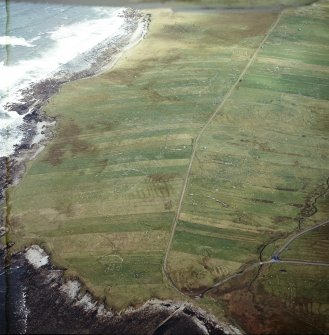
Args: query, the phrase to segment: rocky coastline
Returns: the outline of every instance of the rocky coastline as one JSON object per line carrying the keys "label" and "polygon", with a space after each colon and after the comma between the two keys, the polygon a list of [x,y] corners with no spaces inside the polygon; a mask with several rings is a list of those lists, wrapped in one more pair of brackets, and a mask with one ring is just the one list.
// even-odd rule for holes
{"label": "rocky coastline", "polygon": [[[46,253],[38,246],[34,245],[14,255],[6,275],[6,282],[12,284],[11,289],[17,293],[17,302],[7,301],[6,310],[5,328],[0,330],[1,333],[41,333],[60,334],[64,333],[79,334],[83,333],[120,335],[153,334],[187,334],[196,335],[207,334],[214,335],[231,334],[233,329],[228,326],[220,327],[214,318],[202,310],[189,303],[169,301],[151,300],[138,308],[130,308],[119,313],[110,310],[102,302],[96,301],[77,279],[65,279],[63,270],[52,266]],[[179,308],[180,311],[161,327],[158,326]]]}
{"label": "rocky coastline", "polygon": [[150,15],[141,12],[137,10],[126,8],[121,15],[124,16],[126,23],[124,29],[124,34],[114,39],[105,40],[95,48],[81,55],[61,68],[50,78],[31,84],[28,88],[24,89],[20,92],[21,97],[20,101],[7,103],[6,108],[9,111],[14,111],[23,117],[24,123],[20,127],[24,134],[24,136],[20,144],[15,147],[13,154],[8,157],[0,157],[0,202],[4,197],[4,193],[7,187],[18,183],[25,171],[25,163],[35,157],[53,137],[55,131],[54,126],[57,121],[45,114],[42,107],[58,92],[61,86],[69,82],[94,76],[100,74],[113,66],[120,57],[124,51],[132,47],[140,41],[146,35],[150,21]]}
{"label": "rocky coastline", "polygon": [[[64,333],[123,334],[214,334],[218,335],[239,332],[229,325],[219,326],[215,318],[189,303],[168,301],[152,300],[137,309],[131,308],[119,313],[112,311],[106,306],[92,297],[77,279],[67,280],[64,275],[65,270],[56,268],[50,264],[48,255],[38,246],[33,246],[12,255],[10,247],[15,243],[6,237],[10,229],[6,213],[0,213],[0,235],[4,241],[0,246],[0,325],[0,333],[43,333],[60,334]],[[16,146],[15,151],[10,157],[0,157],[0,200],[3,211],[9,212],[10,201],[7,189],[20,181],[24,174],[26,163],[34,158],[56,134],[55,121],[43,112],[43,107],[60,89],[62,85],[68,82],[96,75],[112,66],[124,51],[140,41],[147,32],[151,16],[132,9],[126,9],[123,14],[127,22],[125,34],[115,41],[107,41],[98,47],[96,59],[94,50],[82,56],[83,60],[88,62],[89,66],[73,73],[70,68],[79,68],[79,59],[61,70],[52,77],[32,85],[21,93],[23,98],[18,102],[9,104],[5,107],[24,116],[24,123],[22,129],[25,135],[20,145]],[[166,319],[179,309],[178,313],[163,324]],[[31,253],[42,263],[35,262]]]}

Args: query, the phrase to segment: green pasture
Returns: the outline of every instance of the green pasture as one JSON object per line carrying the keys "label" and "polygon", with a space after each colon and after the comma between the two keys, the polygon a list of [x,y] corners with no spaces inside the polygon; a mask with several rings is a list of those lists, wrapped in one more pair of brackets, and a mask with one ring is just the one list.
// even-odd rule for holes
{"label": "green pasture", "polygon": [[329,225],[325,225],[314,230],[297,239],[289,245],[288,249],[281,254],[281,258],[285,260],[300,260],[314,262],[318,262],[329,263],[328,246],[329,248]]}
{"label": "green pasture", "polygon": [[[256,59],[223,108],[203,134],[198,144],[173,243],[168,265],[177,286],[189,290],[196,290],[219,279],[217,271],[202,262],[204,250],[212,250],[207,257],[214,263],[236,262],[226,268],[228,273],[236,272],[236,263],[242,267],[246,264],[259,261],[261,250],[263,259],[268,259],[274,251],[290,234],[298,229],[298,223],[304,228],[327,219],[328,211],[320,204],[328,186],[327,181],[329,174],[328,143],[328,129],[325,122],[328,109],[329,80],[328,53],[329,35],[324,33],[328,27],[326,16],[329,12],[324,5],[319,4],[313,8],[287,11],[260,51]],[[187,288],[185,279],[192,271],[194,279]],[[327,245],[319,243],[322,254],[327,253]],[[315,16],[315,12],[323,13],[321,17]]]}
{"label": "green pasture", "polygon": [[[10,238],[16,242],[15,251],[32,243],[39,243],[49,252],[55,264],[67,268],[67,276],[78,276],[97,297],[104,297],[110,306],[121,309],[131,304],[141,303],[151,297],[168,298],[178,297],[166,285],[162,276],[162,264],[183,181],[192,151],[193,140],[216,106],[235,81],[276,16],[271,13],[178,13],[162,10],[152,12],[152,21],[147,37],[137,47],[126,53],[113,69],[96,77],[75,81],[64,86],[45,108],[47,114],[56,118],[57,122],[54,139],[38,157],[28,164],[26,174],[20,184],[10,191]],[[195,239],[198,235],[186,235],[181,231],[182,239]],[[226,241],[231,249],[236,245]]]}
{"label": "green pasture", "polygon": [[[268,269],[265,269],[259,280],[259,284],[263,286],[266,291],[281,298],[289,300],[290,304],[294,302],[298,303],[307,303],[308,302],[328,305],[328,295],[329,281],[328,279],[329,269],[325,267],[284,264],[271,265]],[[317,290],[313,288],[317,286]],[[297,308],[297,305],[292,307]]]}
{"label": "green pasture", "polygon": [[[65,268],[67,277],[78,277],[96,297],[104,298],[109,306],[121,310],[130,305],[137,306],[151,298],[186,300],[172,289],[161,271],[183,185],[196,137],[237,79],[278,15],[269,11],[225,12],[152,10],[150,30],[143,41],[125,54],[111,70],[94,77],[65,84],[44,108],[47,114],[56,118],[55,136],[42,153],[27,165],[26,173],[19,185],[10,189],[7,210],[10,230],[7,238],[15,242],[14,251],[37,242],[49,252],[55,265]],[[184,292],[199,291],[259,260],[261,250],[264,261],[299,227],[306,228],[328,219],[328,106],[329,78],[327,21],[329,14],[326,0],[315,5],[285,11],[278,25],[259,52],[256,59],[217,116],[203,134],[198,144],[166,268],[174,284]],[[228,304],[225,313],[239,321],[239,309],[245,320],[244,329],[257,322],[245,318],[255,301],[263,312],[259,320],[273,319],[278,324],[286,325],[286,309],[298,319],[306,319],[311,328],[319,322],[319,329],[326,329],[328,272],[326,268],[276,264],[265,268],[258,274],[252,271],[250,281],[237,277],[234,282],[242,282],[241,297],[230,291],[228,282],[219,296],[198,300],[197,304],[223,318],[224,299]],[[327,227],[296,240],[281,256],[286,259],[327,261]],[[248,6],[273,6],[275,1],[254,1],[247,2]],[[304,4],[308,1],[287,0],[279,3],[286,5]],[[240,7],[246,1],[236,0],[224,5]],[[265,324],[260,333],[275,329]],[[258,285],[255,299],[251,292]]]}

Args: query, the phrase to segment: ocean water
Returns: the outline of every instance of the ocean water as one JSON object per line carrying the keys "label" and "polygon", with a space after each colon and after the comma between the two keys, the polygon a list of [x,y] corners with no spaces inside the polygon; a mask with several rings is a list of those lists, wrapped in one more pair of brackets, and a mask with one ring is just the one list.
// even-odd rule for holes
{"label": "ocean water", "polygon": [[[22,97],[22,90],[39,81],[50,78],[64,69],[67,73],[71,64],[80,65],[76,70],[81,70],[90,65],[89,60],[83,61],[85,54],[106,40],[113,39],[125,33],[125,18],[121,15],[124,8],[60,5],[45,3],[8,2],[6,7],[5,0],[0,0],[0,132],[0,157],[10,156],[15,151],[15,146],[20,144],[24,136],[22,128],[24,115],[20,115],[14,111],[10,111],[7,104],[19,102]],[[79,58],[79,62],[73,61]]]}

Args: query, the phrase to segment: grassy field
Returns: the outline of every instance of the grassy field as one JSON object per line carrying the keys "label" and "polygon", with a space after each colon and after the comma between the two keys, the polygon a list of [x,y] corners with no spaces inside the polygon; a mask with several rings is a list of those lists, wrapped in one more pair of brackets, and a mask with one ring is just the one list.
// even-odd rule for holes
{"label": "grassy field", "polygon": [[276,14],[267,13],[229,14],[181,13],[175,14],[168,10],[152,12],[152,21],[149,34],[139,45],[125,55],[112,71],[93,78],[77,81],[64,86],[61,91],[46,107],[46,112],[57,119],[56,136],[41,155],[28,165],[27,172],[19,186],[11,190],[10,236],[16,243],[16,249],[35,242],[39,243],[50,252],[55,263],[68,269],[66,274],[80,277],[91,291],[100,297],[105,297],[110,305],[119,309],[131,304],[138,304],[151,297],[178,297],[165,284],[162,275],[162,263],[185,172],[189,163],[194,138],[220,100],[232,85],[269,27],[276,18]]}
{"label": "grassy field", "polygon": [[261,253],[266,260],[287,235],[297,229],[299,222],[302,228],[328,219],[328,210],[323,206],[316,209],[315,199],[323,197],[328,188],[327,181],[329,173],[327,112],[329,95],[329,69],[328,2],[319,5],[285,12],[278,25],[268,39],[251,67],[216,118],[205,131],[197,148],[170,255],[168,267],[176,285],[185,291],[194,290],[211,285],[221,277],[234,272],[241,266],[258,261]]}
{"label": "grassy field", "polygon": [[329,256],[328,252],[329,242],[329,225],[325,225],[301,237],[293,242],[286,251],[282,253],[281,258],[284,260],[300,260],[314,262],[322,262],[329,263]]}
{"label": "grassy field", "polygon": [[[182,11],[161,10],[151,10],[152,20],[149,33],[139,45],[125,54],[112,70],[95,77],[68,83],[45,107],[46,113],[57,118],[56,136],[38,158],[28,164],[26,174],[18,186],[9,190],[10,200],[7,209],[10,227],[9,238],[16,243],[13,250],[18,250],[29,244],[38,243],[50,253],[55,264],[67,268],[67,276],[78,276],[97,297],[104,298],[111,307],[118,309],[140,304],[152,297],[186,299],[174,291],[163,276],[162,268],[175,216],[196,138],[236,81],[279,14],[264,10],[240,12]],[[328,0],[315,5],[286,11],[243,78],[198,142],[187,187],[169,255],[167,269],[173,282],[182,291],[193,292],[209,286],[250,263],[271,257],[272,253],[299,225],[304,228],[328,219],[328,191],[329,159],[328,152],[329,44],[328,25],[329,11]],[[317,268],[273,265],[262,270],[261,274],[250,273],[196,303],[221,316],[222,304],[227,303],[227,313],[248,331],[271,332],[279,324],[286,330],[314,331],[314,324],[319,323],[319,329],[329,329],[325,321],[328,299],[323,295],[328,285],[326,268]],[[294,242],[281,257],[324,262],[327,248],[326,227]],[[262,309],[271,320],[266,324],[261,323]],[[258,307],[248,316],[248,308],[255,300]],[[311,310],[299,306],[312,302]],[[318,247],[312,255],[306,252],[314,249],[314,244]],[[229,4],[239,6],[242,2],[238,0]],[[308,314],[308,326],[302,326]],[[256,319],[260,328],[252,328]],[[292,313],[294,322],[284,312]],[[295,293],[289,297],[292,286]]]}

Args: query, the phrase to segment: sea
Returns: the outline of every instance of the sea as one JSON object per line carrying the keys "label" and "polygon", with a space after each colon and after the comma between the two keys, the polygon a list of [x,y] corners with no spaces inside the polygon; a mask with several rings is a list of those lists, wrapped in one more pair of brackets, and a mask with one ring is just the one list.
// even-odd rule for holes
{"label": "sea", "polygon": [[[18,103],[22,98],[23,90],[40,81],[50,78],[65,69],[66,73],[71,70],[72,72],[80,70],[90,65],[90,57],[85,61],[83,56],[94,49],[100,44],[115,38],[125,33],[125,19],[122,14],[125,8],[103,7],[42,3],[6,1],[0,0],[0,157],[7,157],[12,154],[24,138],[24,116],[7,107],[13,103]],[[73,61],[79,58],[79,62]]]}

